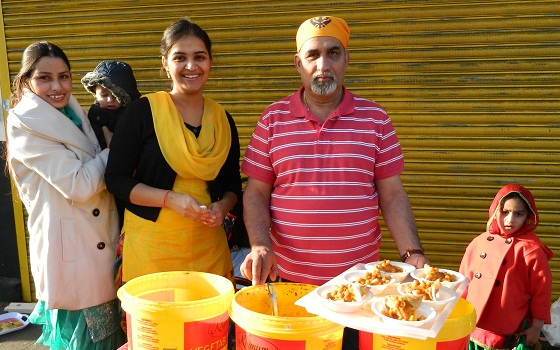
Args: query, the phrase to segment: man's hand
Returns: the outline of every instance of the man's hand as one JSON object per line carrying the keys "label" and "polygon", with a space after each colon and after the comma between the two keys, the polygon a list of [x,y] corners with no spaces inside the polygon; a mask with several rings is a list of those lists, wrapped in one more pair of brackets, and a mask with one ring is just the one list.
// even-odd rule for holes
{"label": "man's hand", "polygon": [[430,261],[423,255],[419,254],[413,254],[404,262],[406,263],[414,266],[417,268],[424,268],[424,264],[429,264],[431,265]]}
{"label": "man's hand", "polygon": [[264,285],[269,275],[271,280],[276,280],[278,273],[275,255],[270,247],[260,246],[254,246],[241,265],[240,270],[242,276],[252,281],[252,285]]}

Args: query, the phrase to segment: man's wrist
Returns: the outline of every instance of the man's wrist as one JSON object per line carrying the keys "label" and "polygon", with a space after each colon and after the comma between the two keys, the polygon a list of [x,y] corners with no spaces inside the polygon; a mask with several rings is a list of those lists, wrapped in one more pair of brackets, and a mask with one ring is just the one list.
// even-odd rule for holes
{"label": "man's wrist", "polygon": [[408,248],[405,252],[405,253],[401,255],[401,260],[404,262],[413,255],[420,255],[424,256],[424,252],[422,249],[416,248]]}
{"label": "man's wrist", "polygon": [[269,244],[260,244],[256,243],[258,244],[252,244],[251,246],[251,250],[262,251],[272,251],[272,246]]}

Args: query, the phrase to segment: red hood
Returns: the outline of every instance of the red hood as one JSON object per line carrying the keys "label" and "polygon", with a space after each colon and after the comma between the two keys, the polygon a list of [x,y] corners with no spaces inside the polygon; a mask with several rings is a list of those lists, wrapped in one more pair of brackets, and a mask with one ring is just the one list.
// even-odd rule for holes
{"label": "red hood", "polygon": [[489,219],[487,225],[487,231],[492,234],[500,234],[500,232],[497,221],[497,213],[501,206],[504,197],[513,192],[518,193],[528,205],[529,209],[529,217],[524,226],[512,235],[510,235],[520,239],[529,239],[540,245],[547,254],[550,260],[553,256],[553,252],[547,247],[535,236],[536,240],[530,239],[529,237],[523,237],[524,234],[531,233],[537,228],[539,221],[539,217],[534,198],[530,191],[522,186],[514,184],[509,184],[500,189],[496,195],[489,209]]}

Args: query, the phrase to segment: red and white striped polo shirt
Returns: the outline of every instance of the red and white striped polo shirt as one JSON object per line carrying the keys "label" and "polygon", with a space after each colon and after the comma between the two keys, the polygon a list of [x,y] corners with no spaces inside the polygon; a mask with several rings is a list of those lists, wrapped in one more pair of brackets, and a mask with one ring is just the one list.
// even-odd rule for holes
{"label": "red and white striped polo shirt", "polygon": [[269,106],[263,113],[254,131],[242,164],[242,172],[250,177],[272,185],[271,208],[272,229],[271,236],[281,277],[294,281],[315,284],[322,284],[358,263],[378,260],[381,234],[378,222],[378,199],[373,180],[387,178],[400,174],[405,167],[400,145],[389,117],[381,106],[351,93],[345,89],[341,103],[323,124],[307,110],[301,98],[303,87],[294,94]]}

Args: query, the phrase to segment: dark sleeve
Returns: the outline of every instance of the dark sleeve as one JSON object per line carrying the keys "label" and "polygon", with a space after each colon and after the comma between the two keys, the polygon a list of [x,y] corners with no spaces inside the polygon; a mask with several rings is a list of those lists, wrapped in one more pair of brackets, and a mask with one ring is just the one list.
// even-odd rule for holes
{"label": "dark sleeve", "polygon": [[101,149],[105,149],[107,147],[105,139],[103,134],[102,127],[106,121],[106,117],[103,112],[102,108],[97,104],[93,104],[90,108],[88,112],[88,118],[98,141],[101,147]]}
{"label": "dark sleeve", "polygon": [[114,132],[117,123],[120,118],[120,117],[124,112],[126,109],[125,107],[121,107],[116,110],[113,111],[113,114],[110,119],[108,127],[109,131]]}
{"label": "dark sleeve", "polygon": [[110,146],[109,156],[105,175],[105,179],[108,191],[124,201],[129,202],[129,195],[132,189],[140,182],[133,176],[139,161],[143,147],[143,142],[146,126],[147,114],[151,119],[150,107],[147,97],[136,101],[130,104],[121,116],[120,120],[114,131]]}
{"label": "dark sleeve", "polygon": [[240,147],[238,133],[234,120],[230,114],[226,111],[226,115],[230,124],[231,136],[231,146],[227,158],[216,179],[210,183],[210,188],[212,201],[215,201],[221,198],[225,192],[232,192],[237,196],[238,202],[241,198],[242,191],[239,160],[240,162]]}
{"label": "dark sleeve", "polygon": [[161,207],[149,207],[137,205],[130,202],[130,193],[137,184],[142,183],[152,187],[171,190],[177,175],[166,161],[160,148],[155,131],[149,100],[145,98],[140,98],[130,103],[119,118],[110,146],[109,157],[105,177],[107,188],[115,197],[125,202],[126,209],[143,218],[155,221],[161,211]]}

